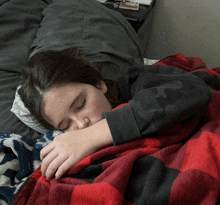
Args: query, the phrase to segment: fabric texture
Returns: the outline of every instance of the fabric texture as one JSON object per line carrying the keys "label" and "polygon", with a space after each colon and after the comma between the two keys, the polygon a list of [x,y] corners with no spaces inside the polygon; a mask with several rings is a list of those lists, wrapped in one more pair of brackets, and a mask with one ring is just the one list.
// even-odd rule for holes
{"label": "fabric texture", "polygon": [[42,21],[32,45],[33,52],[30,55],[30,57],[39,52],[47,50],[59,50],[71,47],[81,47],[84,49],[79,53],[86,59],[94,63],[109,62],[108,66],[102,70],[101,74],[105,77],[117,80],[119,74],[130,66],[138,64],[143,64],[143,57],[141,52],[139,39],[135,31],[125,18],[119,13],[107,8],[95,0],[78,0],[74,1],[66,0],[56,0],[52,1],[48,1],[48,5],[42,12],[44,17]]}
{"label": "fabric texture", "polygon": [[[118,80],[120,91],[124,102],[131,101],[127,105],[113,111],[107,112],[103,112],[103,117],[107,120],[113,139],[115,145],[123,144],[130,141],[140,138],[140,136],[147,136],[150,134],[159,134],[157,132],[164,127],[170,127],[177,125],[186,125],[188,122],[203,116],[211,100],[211,92],[208,81],[213,82],[213,79],[206,80],[205,76],[197,75],[202,72],[196,72],[197,76],[178,68],[170,66],[163,66],[160,62],[150,66],[134,66],[129,68]],[[219,85],[219,80],[212,84],[216,84]],[[181,63],[186,63],[183,59]]]}
{"label": "fabric texture", "polygon": [[1,44],[0,61],[0,131],[5,132],[10,132],[21,135],[29,139],[34,139],[39,138],[43,135],[33,130],[20,121],[10,110],[12,106],[16,90],[20,84],[21,78],[18,76],[29,57],[40,51],[69,48],[75,46],[84,47],[84,51],[83,56],[90,61],[98,64],[108,60],[108,62],[103,70],[105,77],[117,79],[123,69],[133,65],[134,64],[143,64],[143,58],[139,44],[139,39],[132,27],[123,16],[114,11],[107,9],[99,3],[94,0],[89,0],[85,1],[77,0],[72,1],[66,0],[56,0],[52,1],[38,0],[0,0],[0,40]]}
{"label": "fabric texture", "polygon": [[25,136],[29,139],[33,139],[41,137],[43,135],[31,129],[21,122],[10,110],[12,106],[17,86],[20,84],[21,79],[19,76],[22,67],[28,59],[31,52],[31,46],[34,40],[42,19],[42,11],[47,5],[44,1],[38,0],[32,0],[28,1],[20,0],[0,0],[0,31],[0,42],[1,46],[0,55],[0,119],[0,131],[5,132],[10,132],[18,134]]}
{"label": "fabric texture", "polygon": [[32,129],[37,131],[38,132],[42,134],[44,134],[49,131],[50,130],[48,130],[42,126],[40,124],[31,114],[30,112],[25,106],[18,93],[18,89],[19,90],[21,86],[18,86],[18,87],[15,94],[15,99],[14,99],[12,107],[10,111],[14,113],[23,123]]}
{"label": "fabric texture", "polygon": [[[212,99],[206,112],[203,118],[192,121],[185,126],[181,125],[173,127],[172,129],[161,129],[158,136],[152,136],[127,143],[122,145],[106,147],[93,154],[86,157],[80,161],[69,170],[65,174],[62,178],[58,180],[52,179],[47,181],[45,177],[41,175],[40,167],[29,176],[25,171],[32,167],[34,151],[39,154],[40,149],[53,140],[53,132],[48,132],[40,141],[32,141],[32,145],[27,139],[25,147],[20,141],[15,148],[9,147],[10,143],[5,143],[6,138],[2,138],[4,142],[1,146],[4,146],[6,150],[1,166],[7,163],[7,158],[9,155],[13,159],[17,159],[17,165],[19,162],[19,156],[26,152],[22,149],[27,149],[31,150],[26,157],[26,165],[20,161],[21,167],[13,172],[4,171],[12,174],[7,185],[7,191],[2,191],[6,188],[4,185],[0,186],[1,199],[8,199],[9,203],[22,205],[23,204],[110,204],[114,205],[117,204],[185,204],[219,204],[220,180],[219,174],[220,166],[220,129],[219,124],[220,109],[219,105],[220,95],[220,91],[211,89],[212,95]],[[205,68],[201,59],[195,58],[186,58],[179,54],[167,58],[159,63],[164,65],[175,66],[190,72],[207,72],[212,80],[213,75],[220,79],[220,68],[209,70]],[[17,189],[14,176],[22,171],[24,179]],[[35,145],[40,143],[39,148]],[[127,106],[125,104],[118,107]],[[14,186],[9,186],[11,182]],[[7,133],[1,133],[2,136]]]}

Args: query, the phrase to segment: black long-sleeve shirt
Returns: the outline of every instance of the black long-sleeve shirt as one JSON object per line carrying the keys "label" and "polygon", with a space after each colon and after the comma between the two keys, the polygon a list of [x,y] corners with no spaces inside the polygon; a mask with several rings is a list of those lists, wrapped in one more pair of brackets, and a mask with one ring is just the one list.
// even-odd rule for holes
{"label": "black long-sleeve shirt", "polygon": [[162,66],[158,65],[148,66],[142,66],[132,67],[119,78],[118,82],[123,102],[130,102],[118,109],[108,112],[103,112],[103,118],[106,118],[114,141],[114,145],[122,144],[156,132],[165,127],[172,126],[188,122],[194,119],[201,117],[207,109],[212,97],[211,91],[207,84],[200,78],[190,73],[178,68],[167,66]]}

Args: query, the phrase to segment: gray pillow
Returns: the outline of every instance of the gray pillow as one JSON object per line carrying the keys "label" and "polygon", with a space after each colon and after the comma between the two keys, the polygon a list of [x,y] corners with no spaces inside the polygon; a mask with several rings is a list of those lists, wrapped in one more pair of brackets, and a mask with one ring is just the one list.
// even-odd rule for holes
{"label": "gray pillow", "polygon": [[22,135],[30,139],[41,137],[43,135],[29,128],[24,124],[10,111],[15,95],[16,88],[19,84],[20,79],[18,74],[22,68],[21,67],[27,60],[31,52],[31,45],[34,40],[42,18],[42,11],[47,5],[46,3],[40,0],[30,0],[26,1],[25,0],[21,1],[1,1],[0,6],[0,75],[0,132],[10,132]]}
{"label": "gray pillow", "polygon": [[140,49],[138,36],[130,25],[123,16],[113,11],[106,8],[102,5],[94,0],[57,0],[53,1],[33,0],[22,0],[18,1],[4,1],[4,3],[0,3],[0,23],[1,27],[0,38],[1,45],[0,58],[0,132],[10,132],[19,134],[29,139],[35,139],[43,135],[28,127],[24,124],[10,111],[15,95],[16,88],[20,83],[19,73],[28,58],[38,52],[45,50],[54,50],[77,46],[83,46],[84,48],[82,55],[89,60],[96,63],[107,61],[111,62],[103,69],[102,74],[106,77],[117,79],[121,72],[129,66],[143,63],[142,53]]}
{"label": "gray pillow", "polygon": [[89,60],[96,63],[107,61],[112,62],[104,69],[102,74],[106,77],[117,79],[121,71],[122,70],[112,65],[115,64],[124,70],[128,67],[137,64],[143,64],[143,58],[139,43],[139,39],[137,34],[125,18],[119,13],[107,8],[95,0],[57,0],[55,1],[50,1],[48,6],[44,9],[42,13],[44,17],[41,23],[41,27],[39,28],[32,46],[33,51],[30,56],[32,56],[38,52],[48,50],[58,50],[77,46],[84,47],[82,55]]}

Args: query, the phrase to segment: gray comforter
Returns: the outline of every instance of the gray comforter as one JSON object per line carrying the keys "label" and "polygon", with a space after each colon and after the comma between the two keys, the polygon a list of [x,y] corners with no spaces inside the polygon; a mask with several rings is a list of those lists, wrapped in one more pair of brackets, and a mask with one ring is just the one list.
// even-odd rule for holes
{"label": "gray comforter", "polygon": [[61,49],[77,46],[84,47],[83,56],[87,59],[95,63],[107,61],[109,62],[102,72],[105,76],[116,80],[120,73],[128,67],[137,64],[142,64],[143,60],[138,37],[134,30],[124,17],[118,13],[108,9],[94,0],[5,0],[0,0],[0,120],[0,131],[5,132],[9,132],[21,135],[29,139],[36,139],[42,135],[32,130],[25,125],[10,111],[14,98],[15,92],[20,80],[19,73],[28,58],[36,53],[44,50]]}

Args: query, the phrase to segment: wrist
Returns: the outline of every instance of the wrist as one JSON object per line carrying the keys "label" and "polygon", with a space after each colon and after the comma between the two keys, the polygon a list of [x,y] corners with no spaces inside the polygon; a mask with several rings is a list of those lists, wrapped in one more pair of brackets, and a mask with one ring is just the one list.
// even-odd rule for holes
{"label": "wrist", "polygon": [[94,137],[94,139],[99,148],[103,146],[105,146],[113,144],[113,140],[108,124],[106,119],[103,119],[101,120],[95,124],[89,127],[88,128],[90,133],[93,133]]}

